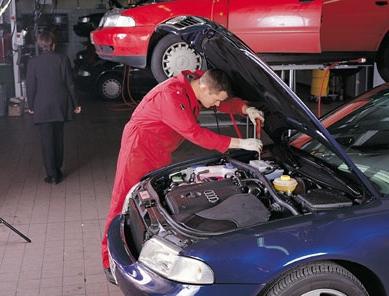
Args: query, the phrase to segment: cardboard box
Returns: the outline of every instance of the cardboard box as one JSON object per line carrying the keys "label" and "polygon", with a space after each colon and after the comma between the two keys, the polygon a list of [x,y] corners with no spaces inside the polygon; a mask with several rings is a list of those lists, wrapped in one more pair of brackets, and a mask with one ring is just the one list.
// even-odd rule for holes
{"label": "cardboard box", "polygon": [[13,117],[22,116],[24,112],[24,108],[25,102],[23,97],[15,97],[9,99],[8,108],[8,115],[9,117]]}

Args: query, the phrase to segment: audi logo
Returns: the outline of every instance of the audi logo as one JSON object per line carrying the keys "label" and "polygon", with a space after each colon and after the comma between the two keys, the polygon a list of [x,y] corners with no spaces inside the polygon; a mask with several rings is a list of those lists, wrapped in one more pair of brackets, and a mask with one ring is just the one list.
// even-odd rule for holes
{"label": "audi logo", "polygon": [[218,202],[220,198],[218,196],[215,192],[214,190],[207,190],[203,192],[205,193],[204,194],[207,199],[210,203],[216,203]]}

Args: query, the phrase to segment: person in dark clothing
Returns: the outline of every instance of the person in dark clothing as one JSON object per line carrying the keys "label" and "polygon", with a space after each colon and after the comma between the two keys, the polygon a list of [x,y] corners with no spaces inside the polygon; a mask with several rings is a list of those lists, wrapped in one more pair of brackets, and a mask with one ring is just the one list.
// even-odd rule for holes
{"label": "person in dark clothing", "polygon": [[63,142],[64,134],[64,122],[72,119],[72,113],[81,113],[81,108],[75,94],[70,62],[66,55],[54,52],[55,48],[55,38],[53,33],[49,32],[42,32],[38,37],[37,41],[41,54],[31,59],[28,64],[27,73],[27,94],[29,113],[33,115],[33,122],[38,126],[40,134],[42,147],[43,160],[46,172],[45,182],[58,184],[63,178],[63,174],[61,170],[63,162],[64,146]]}

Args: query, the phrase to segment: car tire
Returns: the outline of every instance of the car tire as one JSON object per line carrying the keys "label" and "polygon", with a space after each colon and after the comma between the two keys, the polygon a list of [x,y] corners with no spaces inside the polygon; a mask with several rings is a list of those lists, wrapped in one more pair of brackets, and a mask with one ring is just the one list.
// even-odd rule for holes
{"label": "car tire", "polygon": [[319,262],[301,266],[287,273],[274,283],[270,287],[264,296],[368,296],[367,292],[359,280],[354,275],[344,268],[339,265],[329,262]]}
{"label": "car tire", "polygon": [[120,74],[114,73],[108,73],[103,75],[98,79],[97,86],[97,90],[99,97],[105,101],[116,101],[120,99],[122,94],[122,88],[123,78]]}
{"label": "car tire", "polygon": [[205,69],[205,63],[200,55],[196,53],[193,49],[179,37],[174,35],[167,35],[158,42],[153,51],[151,59],[151,70],[155,78],[159,83],[178,74],[183,70],[190,70]]}
{"label": "car tire", "polygon": [[376,61],[378,71],[382,78],[387,82],[389,82],[389,36],[387,36],[380,47],[380,48],[377,54]]}

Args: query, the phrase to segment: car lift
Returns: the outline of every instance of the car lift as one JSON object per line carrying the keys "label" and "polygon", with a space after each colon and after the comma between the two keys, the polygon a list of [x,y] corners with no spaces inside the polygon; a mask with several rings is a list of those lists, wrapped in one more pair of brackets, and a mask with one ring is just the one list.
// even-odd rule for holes
{"label": "car lift", "polygon": [[[368,72],[369,74],[368,68],[373,66],[369,64],[363,64],[367,62],[366,61],[365,57],[353,60],[347,61],[342,61],[325,64],[304,64],[300,65],[298,64],[276,65],[269,65],[275,71],[281,71],[280,76],[283,81],[286,81],[286,74],[288,74],[288,85],[291,90],[296,93],[296,71],[301,70],[314,70],[319,69],[323,70],[342,69],[354,69],[364,67],[365,69],[364,73],[365,77],[360,77],[360,72],[356,73],[356,80],[354,92],[357,95],[362,92],[367,90],[369,88],[368,81]],[[317,117],[321,118],[321,99],[322,95],[319,95],[317,109]],[[361,79],[364,83],[362,88]],[[323,90],[323,84],[321,88]]]}
{"label": "car lift", "polygon": [[[296,92],[296,72],[301,70],[328,69],[354,69],[363,67],[365,71],[356,72],[356,81],[354,89],[354,93],[357,95],[365,91],[369,88],[369,68],[374,65],[368,64],[364,64],[367,59],[361,58],[353,60],[336,62],[325,64],[293,64],[269,65],[272,69],[272,70],[277,72],[282,80],[287,83],[290,89],[294,92]],[[221,113],[217,112],[218,118],[215,123],[215,115],[213,110],[201,110],[199,119],[201,126],[211,128],[227,127],[233,125],[233,123],[225,117],[223,117]],[[236,124],[239,126],[245,126],[246,130],[246,138],[251,134],[250,129],[251,122],[247,117],[246,120],[236,120]],[[321,102],[320,98],[317,102],[318,110],[317,116],[321,117]]]}
{"label": "car lift", "polygon": [[[284,82],[286,78],[286,73],[288,73],[288,84],[292,91],[296,92],[296,71],[301,70],[327,69],[325,68],[333,69],[355,69],[361,67],[371,67],[373,66],[368,64],[366,65],[355,65],[357,64],[350,65],[343,62],[334,62],[336,63],[322,64],[308,64],[300,65],[296,64],[274,65],[269,66],[275,71],[281,71],[280,77]],[[364,86],[364,90],[368,90],[368,81],[367,77],[364,79],[365,84]],[[365,60],[361,58],[359,62],[364,64]],[[365,75],[367,76],[368,73],[366,70]]]}

